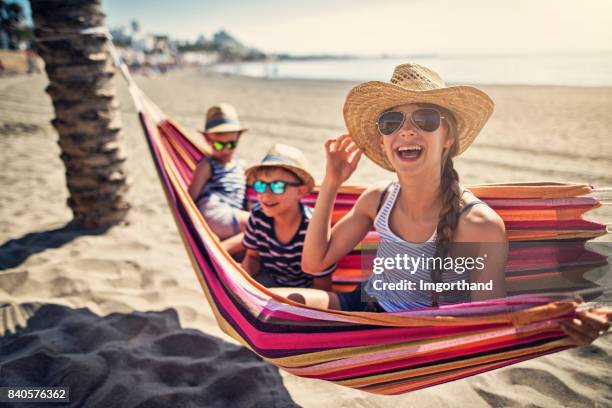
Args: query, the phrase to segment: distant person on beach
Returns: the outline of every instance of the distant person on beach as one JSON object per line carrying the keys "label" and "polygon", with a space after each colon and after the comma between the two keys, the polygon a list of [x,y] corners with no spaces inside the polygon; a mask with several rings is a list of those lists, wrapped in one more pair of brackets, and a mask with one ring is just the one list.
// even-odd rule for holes
{"label": "distant person on beach", "polygon": [[30,49],[26,51],[27,65],[27,73],[28,75],[35,74],[39,74],[40,70],[37,61],[37,57],[33,50],[32,52]]}
{"label": "distant person on beach", "polygon": [[236,254],[242,251],[241,239],[227,240],[231,237],[235,237],[243,231],[249,216],[249,212],[244,210],[246,183],[243,164],[239,161],[234,159],[234,153],[241,135],[247,129],[241,126],[236,110],[230,104],[221,104],[212,107],[207,111],[205,126],[201,132],[210,148],[210,154],[203,158],[197,166],[188,191],[214,233],[224,242],[224,248],[232,254]]}
{"label": "distant person on beach", "polygon": [[307,159],[301,150],[284,144],[276,144],[268,152],[260,164],[249,167],[246,171],[247,180],[257,194],[258,202],[253,208],[244,234],[243,245],[247,250],[242,263],[243,267],[263,285],[269,287],[310,287],[331,290],[331,274],[335,269],[335,265],[329,266],[320,272],[309,274],[304,273],[301,268],[302,250],[307,227],[314,211],[300,202],[301,198],[314,188],[314,180],[308,169]]}
{"label": "distant person on beach", "polygon": [[[373,226],[382,239],[375,256],[388,259],[395,256],[388,243],[400,245],[405,251],[422,257],[445,258],[459,243],[478,243],[469,247],[468,257],[486,257],[485,267],[469,276],[470,283],[493,282],[491,290],[474,290],[466,292],[443,292],[416,290],[380,291],[372,284],[375,279],[403,279],[431,283],[452,283],[466,278],[454,271],[420,267],[410,273],[400,270],[387,270],[384,275],[373,276],[351,293],[336,293],[310,289],[273,289],[277,293],[309,306],[354,311],[394,312],[452,304],[501,298],[505,296],[504,275],[508,244],[503,221],[498,214],[461,185],[452,159],[470,146],[492,113],[494,103],[484,92],[471,86],[447,86],[435,72],[416,64],[406,64],[396,67],[390,83],[375,81],[358,85],[349,92],[344,105],[344,118],[350,134],[326,141],[325,147],[327,159],[326,172],[305,240],[301,266],[305,272],[317,272],[335,264],[355,247]],[[330,229],[333,205],[339,188],[355,171],[363,152],[379,166],[396,173],[398,179],[386,187],[373,187],[366,190],[346,216]],[[609,327],[609,308],[578,314],[578,319],[562,323],[561,328],[579,344],[589,343]]]}

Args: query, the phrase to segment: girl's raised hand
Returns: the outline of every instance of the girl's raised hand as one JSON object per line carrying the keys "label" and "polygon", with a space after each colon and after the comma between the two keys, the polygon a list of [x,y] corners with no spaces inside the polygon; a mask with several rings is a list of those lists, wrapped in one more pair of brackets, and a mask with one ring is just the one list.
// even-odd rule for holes
{"label": "girl's raised hand", "polygon": [[356,169],[362,154],[362,152],[349,135],[346,134],[334,139],[328,139],[325,143],[325,148],[327,161],[325,179],[323,184],[330,184],[335,187],[338,187],[348,179]]}

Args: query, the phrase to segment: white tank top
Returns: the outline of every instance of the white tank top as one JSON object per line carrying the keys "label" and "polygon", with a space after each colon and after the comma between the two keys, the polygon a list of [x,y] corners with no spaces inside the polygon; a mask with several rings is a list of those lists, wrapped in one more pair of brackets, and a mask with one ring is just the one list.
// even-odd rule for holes
{"label": "white tank top", "polygon": [[[430,307],[432,303],[432,291],[419,290],[420,281],[432,283],[431,270],[424,267],[419,266],[408,271],[404,269],[386,269],[380,274],[372,274],[365,287],[367,294],[377,300],[380,305],[385,311],[394,312]],[[395,258],[397,254],[407,254],[410,259],[422,258],[423,260],[434,257],[436,249],[436,229],[428,240],[422,243],[413,243],[405,241],[392,232],[389,226],[389,217],[400,191],[400,184],[396,182],[390,186],[390,194],[380,209],[374,221],[374,227],[380,236],[380,242],[375,257]],[[445,291],[439,294],[438,305],[462,303],[470,301],[469,292],[465,291]],[[395,283],[403,281],[414,282],[415,290],[375,290],[374,280],[381,280],[375,285],[380,288],[382,282]],[[442,282],[451,282],[463,280],[469,281],[469,273],[458,274],[453,271],[442,271]],[[420,265],[425,266],[424,260]]]}

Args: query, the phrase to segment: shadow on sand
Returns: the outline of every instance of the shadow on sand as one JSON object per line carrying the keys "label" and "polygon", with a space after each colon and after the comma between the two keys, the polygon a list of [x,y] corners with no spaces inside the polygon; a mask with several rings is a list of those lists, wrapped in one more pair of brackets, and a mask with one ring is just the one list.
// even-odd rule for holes
{"label": "shadow on sand", "polygon": [[3,270],[16,267],[25,261],[32,255],[42,252],[48,249],[58,248],[80,236],[91,235],[98,235],[102,234],[108,230],[108,228],[90,229],[86,229],[74,226],[71,222],[60,228],[49,230],[29,233],[19,238],[9,240],[0,245],[0,270]]}
{"label": "shadow on sand", "polygon": [[[73,309],[58,305],[46,304],[37,309],[27,322],[26,327],[0,338],[0,383],[4,386],[26,386],[69,387],[70,406],[107,407],[293,407],[297,406],[284,387],[278,369],[244,348],[192,329],[181,329],[175,309],[152,312],[115,313],[101,318],[86,309]],[[20,403],[14,406],[24,407],[29,405]],[[28,305],[13,305],[22,308]]]}

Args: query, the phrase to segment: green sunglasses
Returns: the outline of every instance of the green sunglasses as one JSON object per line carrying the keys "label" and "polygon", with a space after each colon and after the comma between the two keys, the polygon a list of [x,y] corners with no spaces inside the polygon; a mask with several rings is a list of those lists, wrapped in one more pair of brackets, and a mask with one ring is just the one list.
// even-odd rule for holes
{"label": "green sunglasses", "polygon": [[237,141],[232,141],[225,143],[220,142],[216,141],[214,141],[211,143],[214,150],[217,151],[222,151],[226,149],[229,150],[234,150],[237,146]]}

